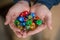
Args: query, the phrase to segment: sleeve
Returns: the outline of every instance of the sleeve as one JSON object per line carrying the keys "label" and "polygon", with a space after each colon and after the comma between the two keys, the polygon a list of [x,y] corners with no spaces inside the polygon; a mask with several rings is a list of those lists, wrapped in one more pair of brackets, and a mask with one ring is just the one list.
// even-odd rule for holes
{"label": "sleeve", "polygon": [[40,3],[46,5],[49,9],[53,8],[51,7],[58,4],[59,2],[60,4],[60,0],[35,0],[35,1],[34,5],[36,3]]}
{"label": "sleeve", "polygon": [[[22,0],[13,0],[14,3],[17,3],[18,1],[22,1]],[[28,5],[31,6],[30,1],[31,0],[23,0],[25,1],[26,1],[30,4]]]}
{"label": "sleeve", "polygon": [[[22,1],[20,0],[13,0],[15,4],[16,3],[19,1]],[[30,0],[23,0],[26,1],[29,3],[30,3]]]}

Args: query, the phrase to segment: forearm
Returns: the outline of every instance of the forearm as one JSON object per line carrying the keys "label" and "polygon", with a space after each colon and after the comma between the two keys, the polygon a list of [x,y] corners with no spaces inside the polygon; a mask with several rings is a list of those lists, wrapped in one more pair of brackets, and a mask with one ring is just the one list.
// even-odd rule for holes
{"label": "forearm", "polygon": [[35,4],[38,3],[40,3],[45,5],[50,9],[53,7],[51,6],[58,5],[56,4],[60,3],[60,0],[35,0]]}

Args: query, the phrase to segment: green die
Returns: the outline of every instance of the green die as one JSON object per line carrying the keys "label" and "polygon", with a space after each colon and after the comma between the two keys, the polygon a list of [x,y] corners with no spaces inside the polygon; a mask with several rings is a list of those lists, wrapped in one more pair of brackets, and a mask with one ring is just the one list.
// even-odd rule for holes
{"label": "green die", "polygon": [[15,20],[14,23],[17,27],[18,26],[20,25],[20,22],[17,20]]}
{"label": "green die", "polygon": [[32,16],[30,15],[29,14],[28,19],[32,19]]}
{"label": "green die", "polygon": [[30,28],[30,26],[25,26],[25,27],[28,31]]}
{"label": "green die", "polygon": [[39,25],[43,24],[42,23],[42,20],[36,20],[36,24]]}
{"label": "green die", "polygon": [[27,20],[26,23],[26,25],[32,25],[32,20]]}

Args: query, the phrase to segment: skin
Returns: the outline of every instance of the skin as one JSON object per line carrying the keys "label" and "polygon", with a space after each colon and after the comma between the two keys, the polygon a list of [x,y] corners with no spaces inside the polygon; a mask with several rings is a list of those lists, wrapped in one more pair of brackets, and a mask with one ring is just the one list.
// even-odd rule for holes
{"label": "skin", "polygon": [[[21,1],[15,4],[15,5],[10,8],[6,16],[5,26],[6,25],[10,24],[9,25],[10,27],[17,36],[17,37],[21,38],[21,37],[25,38],[29,36],[33,35],[42,31],[47,28],[46,27],[50,28],[48,29],[52,29],[51,24],[51,15],[52,15],[48,8],[44,5],[38,4],[38,3],[34,5],[30,8],[28,4],[29,3],[25,1]],[[21,12],[23,12],[24,11],[28,11],[36,13],[36,15],[40,17],[44,22],[44,24],[43,24],[39,27],[37,28],[33,31],[29,31],[28,33],[24,32],[22,32],[17,28],[16,28],[14,24],[14,20],[18,17]]]}

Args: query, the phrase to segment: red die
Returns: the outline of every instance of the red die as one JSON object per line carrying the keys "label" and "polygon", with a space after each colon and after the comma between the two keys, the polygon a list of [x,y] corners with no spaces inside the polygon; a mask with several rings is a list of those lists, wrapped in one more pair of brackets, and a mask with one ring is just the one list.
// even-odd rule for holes
{"label": "red die", "polygon": [[30,13],[27,11],[25,11],[21,13],[20,16],[24,16],[24,17],[28,15]]}
{"label": "red die", "polygon": [[23,16],[24,14],[25,13],[20,13],[20,16]]}

